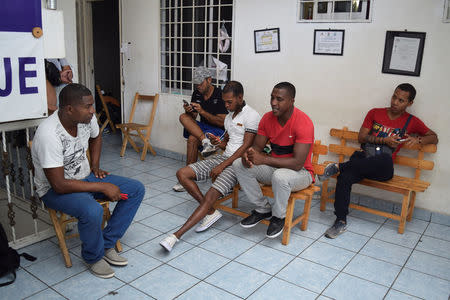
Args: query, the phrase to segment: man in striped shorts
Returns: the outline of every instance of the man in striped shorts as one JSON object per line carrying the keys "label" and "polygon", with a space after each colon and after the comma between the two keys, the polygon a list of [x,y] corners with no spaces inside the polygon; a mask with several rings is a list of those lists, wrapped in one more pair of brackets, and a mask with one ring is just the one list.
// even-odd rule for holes
{"label": "man in striped shorts", "polygon": [[[196,232],[200,232],[206,230],[223,215],[212,207],[213,203],[220,197],[229,194],[237,182],[232,166],[233,161],[241,157],[244,153],[252,144],[257,132],[260,116],[256,111],[247,105],[243,99],[244,90],[241,84],[236,81],[231,81],[223,88],[222,95],[226,108],[229,112],[224,120],[225,133],[223,137],[219,137],[209,134],[209,138],[213,144],[224,150],[223,154],[217,154],[208,159],[191,164],[178,170],[177,177],[180,183],[194,199],[198,201],[199,205],[186,222],[180,229],[164,238],[159,244],[169,252],[176,243],[182,235],[200,221],[200,225],[196,228]],[[204,196],[195,182],[204,180],[210,177],[213,183]]]}

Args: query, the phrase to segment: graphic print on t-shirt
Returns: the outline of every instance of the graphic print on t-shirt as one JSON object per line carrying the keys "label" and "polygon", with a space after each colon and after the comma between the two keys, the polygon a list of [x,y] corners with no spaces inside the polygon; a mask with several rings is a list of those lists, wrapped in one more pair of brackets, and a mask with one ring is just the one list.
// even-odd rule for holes
{"label": "graphic print on t-shirt", "polygon": [[400,128],[394,128],[388,127],[379,123],[375,122],[374,121],[372,127],[371,131],[371,135],[378,137],[386,137],[394,135],[400,135],[402,129]]}
{"label": "graphic print on t-shirt", "polygon": [[86,130],[86,126],[84,124],[78,128],[78,136],[75,141],[71,140],[67,134],[65,130],[61,125],[57,126],[56,131],[56,135],[60,138],[63,149],[63,153],[64,161],[63,160],[64,168],[64,174],[67,179],[74,179],[79,177],[83,167],[84,156],[85,150],[83,146],[79,141],[79,137],[83,136],[90,133]]}

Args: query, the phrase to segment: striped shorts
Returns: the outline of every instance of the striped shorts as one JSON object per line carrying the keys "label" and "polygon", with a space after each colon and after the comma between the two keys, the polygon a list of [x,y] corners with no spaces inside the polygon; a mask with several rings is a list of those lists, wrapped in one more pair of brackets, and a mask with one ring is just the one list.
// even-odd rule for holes
{"label": "striped shorts", "polygon": [[[211,170],[227,159],[228,157],[221,155],[215,155],[210,158],[189,165],[193,170],[196,175],[196,180],[199,181],[205,180],[209,178]],[[212,185],[212,187],[218,191],[223,195],[226,195],[230,193],[237,182],[237,179],[231,164],[221,172]]]}

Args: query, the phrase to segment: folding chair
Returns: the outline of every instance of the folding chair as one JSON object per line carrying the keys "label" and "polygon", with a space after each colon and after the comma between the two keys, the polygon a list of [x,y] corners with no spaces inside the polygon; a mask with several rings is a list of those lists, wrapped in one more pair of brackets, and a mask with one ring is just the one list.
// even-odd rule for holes
{"label": "folding chair", "polygon": [[[102,104],[102,110],[97,114],[96,115],[98,122],[101,127],[100,132],[101,134],[109,123],[111,128],[114,133],[116,132],[116,127],[112,120],[111,119],[110,114],[100,87],[99,85],[96,85],[96,89],[97,91]],[[100,119],[103,114],[105,115],[105,119],[103,123],[104,124],[102,124]]]}
{"label": "folding chair", "polygon": [[[154,156],[156,153],[151,146],[149,142],[153,123],[154,119],[159,98],[159,94],[155,94],[154,96],[145,95],[141,95],[138,93],[136,93],[134,99],[128,123],[118,124],[117,123],[116,128],[120,128],[124,136],[121,151],[119,156],[124,156],[127,144],[129,142],[138,154],[142,150],[141,160],[145,160],[146,155],[148,149]],[[153,101],[152,109],[151,110],[149,120],[147,124],[143,124],[133,123],[133,119],[137,104],[138,104],[139,100],[148,101]],[[135,142],[130,136],[137,136],[142,140],[143,144],[142,148],[137,146]],[[137,133],[130,133],[134,131]]]}

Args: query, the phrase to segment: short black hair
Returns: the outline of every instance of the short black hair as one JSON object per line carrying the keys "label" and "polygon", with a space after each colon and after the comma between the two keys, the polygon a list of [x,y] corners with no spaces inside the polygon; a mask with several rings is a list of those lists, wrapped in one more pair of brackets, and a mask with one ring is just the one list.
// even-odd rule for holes
{"label": "short black hair", "polygon": [[396,89],[400,89],[401,90],[409,93],[409,100],[410,102],[414,100],[416,95],[416,90],[411,84],[407,83],[403,83],[399,85],[398,85]]}
{"label": "short black hair", "polygon": [[229,81],[225,86],[223,89],[222,93],[224,94],[227,93],[232,92],[234,97],[237,97],[241,95],[243,96],[244,95],[244,91],[243,87],[241,83],[237,81]]}
{"label": "short black hair", "polygon": [[292,98],[295,98],[296,92],[295,86],[292,84],[288,82],[280,82],[274,86],[274,88],[279,89],[285,89],[289,94]]}
{"label": "short black hair", "polygon": [[88,96],[92,95],[90,90],[86,87],[83,85],[75,83],[71,83],[64,87],[61,91],[59,95],[59,108],[62,108],[68,105],[74,105],[79,104],[84,96]]}

